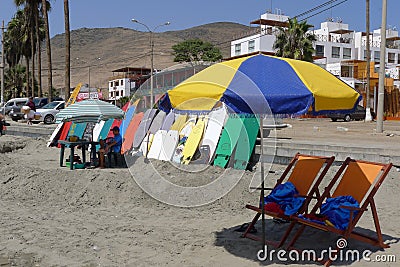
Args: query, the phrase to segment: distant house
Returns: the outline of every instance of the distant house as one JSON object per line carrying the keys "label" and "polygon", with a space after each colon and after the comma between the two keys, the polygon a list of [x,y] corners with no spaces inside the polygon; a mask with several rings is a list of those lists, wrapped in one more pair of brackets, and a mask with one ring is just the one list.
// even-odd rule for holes
{"label": "distant house", "polygon": [[150,77],[151,69],[149,68],[127,67],[122,68],[118,69],[112,71],[113,76],[109,78],[108,86],[109,90],[109,97],[108,95],[109,100],[118,100],[122,97],[129,97]]}

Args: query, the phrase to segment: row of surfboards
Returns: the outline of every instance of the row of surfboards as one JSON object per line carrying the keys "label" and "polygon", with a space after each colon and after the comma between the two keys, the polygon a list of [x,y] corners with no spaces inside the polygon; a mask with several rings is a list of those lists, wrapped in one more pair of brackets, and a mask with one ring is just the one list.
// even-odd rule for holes
{"label": "row of surfboards", "polygon": [[[93,140],[96,141],[110,137],[110,129],[115,126],[119,126],[123,141],[121,154],[129,153],[136,154],[140,153],[148,158],[184,164],[212,164],[224,168],[229,166],[238,169],[246,169],[248,163],[254,148],[259,128],[259,119],[254,116],[241,117],[236,115],[228,114],[224,106],[214,110],[205,115],[176,114],[172,112],[167,114],[163,111],[155,109],[149,109],[144,112],[135,112],[138,101],[122,108],[126,112],[124,120],[110,120],[97,123],[93,130]],[[71,123],[67,134],[63,133],[67,129],[62,130],[58,140],[73,135],[78,136],[83,133],[86,126],[82,123],[75,124]],[[68,123],[64,123],[64,127],[67,128]]]}

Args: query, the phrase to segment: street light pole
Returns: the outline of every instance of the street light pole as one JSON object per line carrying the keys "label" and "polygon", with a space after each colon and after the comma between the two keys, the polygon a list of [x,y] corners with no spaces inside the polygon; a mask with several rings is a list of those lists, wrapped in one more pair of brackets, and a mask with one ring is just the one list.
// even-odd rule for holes
{"label": "street light pole", "polygon": [[[88,89],[89,99],[91,99],[91,92],[90,88],[91,78],[91,65],[94,61],[91,63],[88,62],[79,58],[80,57],[75,58],[78,60],[80,60],[85,63],[88,64]],[[96,59],[96,60],[100,60],[101,58],[99,57],[97,58]]]}
{"label": "street light pole", "polygon": [[387,0],[382,0],[382,17],[381,32],[380,55],[379,79],[378,96],[377,119],[377,126],[376,130],[378,134],[383,132],[383,124],[384,102],[384,95],[385,91],[384,87],[385,83],[385,69],[386,37],[386,30],[387,8]]}
{"label": "street light pole", "polygon": [[137,23],[143,25],[148,31],[150,35],[149,37],[150,39],[150,46],[151,60],[150,87],[150,95],[151,99],[150,104],[152,109],[154,105],[154,102],[153,89],[154,87],[154,79],[153,75],[154,71],[154,47],[153,34],[156,29],[162,26],[166,26],[170,25],[170,22],[166,22],[162,24],[158,25],[151,30],[147,25],[135,19],[131,19],[131,20],[133,23]]}

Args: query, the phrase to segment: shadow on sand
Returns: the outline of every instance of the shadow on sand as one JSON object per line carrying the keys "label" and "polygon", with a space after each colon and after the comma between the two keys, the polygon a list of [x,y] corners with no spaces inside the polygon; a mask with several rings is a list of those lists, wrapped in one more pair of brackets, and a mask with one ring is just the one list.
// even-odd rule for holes
{"label": "shadow on sand", "polygon": [[[245,258],[257,262],[261,265],[279,264],[284,265],[298,264],[303,265],[320,265],[316,262],[307,260],[290,260],[296,258],[296,253],[291,254],[285,249],[291,240],[299,227],[296,226],[282,248],[278,249],[267,245],[267,259],[263,261],[258,260],[258,252],[263,249],[260,241],[256,241],[246,238],[242,238],[242,232],[234,231],[240,228],[240,225],[230,228],[226,228],[221,231],[215,233],[215,245],[223,247],[230,253],[238,257]],[[318,258],[322,255],[323,250],[327,250],[330,248],[335,249],[336,243],[340,236],[319,230],[307,227],[295,244],[296,248],[300,250],[314,250]],[[347,247],[343,249],[343,255],[341,260],[339,253],[337,260],[331,264],[335,266],[348,266],[358,261],[356,253],[353,257],[351,251],[358,251],[362,261],[362,253],[367,250],[372,252],[369,258],[373,259],[376,252],[381,252],[378,254],[392,254],[382,249],[353,239],[347,240]],[[289,225],[289,223],[277,223],[270,219],[266,219],[266,240],[279,241]],[[399,238],[383,234],[383,238],[385,243],[391,246],[399,242]],[[373,231],[358,227],[357,226],[356,231],[371,236],[375,236]],[[255,227],[257,231],[256,236],[261,237],[261,221],[258,221]],[[277,256],[277,251],[281,249],[286,251],[282,257],[288,260],[279,260]]]}

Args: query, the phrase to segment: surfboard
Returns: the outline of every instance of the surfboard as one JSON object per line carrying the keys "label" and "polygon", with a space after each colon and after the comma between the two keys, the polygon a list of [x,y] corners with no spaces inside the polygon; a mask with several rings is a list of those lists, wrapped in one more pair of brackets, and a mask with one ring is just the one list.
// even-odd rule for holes
{"label": "surfboard", "polygon": [[171,161],[171,160],[173,156],[179,140],[179,132],[175,130],[169,130],[167,133],[167,134],[162,145],[159,157],[159,160],[167,161]]}
{"label": "surfboard", "polygon": [[133,147],[134,149],[138,149],[143,140],[146,135],[148,131],[152,121],[156,113],[156,109],[148,109],[144,114],[144,115],[135,134],[133,142]]}
{"label": "surfboard", "polygon": [[61,136],[61,130],[64,124],[63,122],[62,122],[57,125],[57,126],[50,137],[47,143],[47,147],[50,147],[56,145],[57,139],[58,141],[60,134]]}
{"label": "surfboard", "polygon": [[133,117],[135,110],[136,106],[132,105],[131,104],[125,114],[125,118],[122,121],[120,127],[120,133],[123,138],[124,136],[126,131]]}
{"label": "surfboard", "polygon": [[144,138],[140,146],[139,150],[145,158],[147,155],[151,146],[152,142],[154,138],[154,134],[150,134],[149,132]]}
{"label": "surfboard", "polygon": [[105,121],[101,121],[97,123],[96,123],[93,129],[93,141],[99,141],[99,137],[101,132],[101,130],[103,127],[105,123]]}
{"label": "surfboard", "polygon": [[204,146],[208,146],[207,150],[209,154],[209,158],[207,163],[212,161],[222,130],[222,129],[225,124],[227,117],[227,113],[225,107],[222,107],[214,111],[210,112],[208,122],[204,136],[200,147]]}
{"label": "surfboard", "polygon": [[[110,128],[112,129],[115,126],[121,127],[120,126],[122,122],[122,120],[114,120],[113,123]],[[121,109],[126,112],[129,106],[129,102],[125,104]],[[113,133],[111,132],[109,132],[107,137],[113,137]]]}
{"label": "surfboard", "polygon": [[[101,140],[105,140],[107,137],[110,131],[111,127],[114,121],[114,119],[110,119],[106,121],[105,120],[99,134],[97,141]],[[99,143],[97,146],[96,144],[96,149],[97,151],[100,147]]]}
{"label": "surfboard", "polygon": [[251,116],[247,116],[244,118],[242,118],[243,124],[239,138],[233,158],[233,167],[236,169],[245,170],[248,164],[249,160],[254,148],[257,136],[259,129],[259,120],[253,115]]}
{"label": "surfboard", "polygon": [[155,135],[149,150],[147,157],[148,158],[158,159],[161,151],[162,145],[167,135],[167,131],[165,130],[158,130]]}
{"label": "surfboard", "polygon": [[175,114],[172,112],[171,112],[167,114],[162,125],[160,129],[162,130],[166,130],[169,131],[175,120]]}
{"label": "surfboard", "polygon": [[153,120],[149,129],[149,133],[154,134],[156,134],[157,131],[160,130],[161,127],[166,116],[166,113],[164,111],[160,110]]}
{"label": "surfboard", "polygon": [[73,136],[77,136],[78,138],[82,138],[85,132],[85,131],[87,124],[86,122],[81,122],[83,123],[72,123],[72,124],[68,133],[67,137]]}
{"label": "surfboard", "polygon": [[179,132],[180,132],[182,128],[185,124],[188,118],[188,115],[186,114],[179,114],[170,128],[170,130],[175,130]]}
{"label": "surfboard", "polygon": [[225,168],[235,147],[239,137],[243,123],[241,119],[236,115],[231,115],[228,119],[223,130],[215,152],[215,158],[213,162],[214,166],[219,166]]}
{"label": "surfboard", "polygon": [[192,158],[199,146],[199,144],[203,136],[205,124],[205,120],[204,116],[203,118],[199,118],[199,119],[196,124],[191,131],[185,144],[182,154],[183,154],[182,163],[183,164],[189,164]]}
{"label": "surfboard", "polygon": [[144,114],[145,113],[141,112],[133,116],[133,117],[126,131],[123,141],[121,149],[121,154],[123,154],[131,149],[133,144],[134,139],[136,132],[138,129],[140,122],[141,122],[144,115]]}
{"label": "surfboard", "polygon": [[[58,140],[66,140],[66,138],[68,134],[70,127],[72,123],[73,122],[65,122],[62,128],[60,136]],[[57,147],[61,147],[62,146],[58,144]]]}

